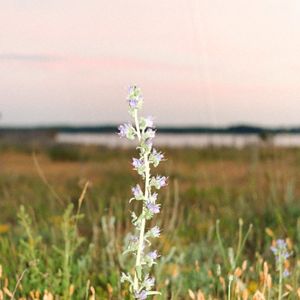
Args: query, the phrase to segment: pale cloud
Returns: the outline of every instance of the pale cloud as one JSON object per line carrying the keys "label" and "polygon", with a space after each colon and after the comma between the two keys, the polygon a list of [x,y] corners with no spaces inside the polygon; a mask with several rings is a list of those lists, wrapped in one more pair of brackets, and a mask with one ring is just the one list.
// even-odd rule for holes
{"label": "pale cloud", "polygon": [[64,58],[57,56],[53,55],[39,54],[16,53],[0,53],[0,60],[3,61],[11,61],[30,62],[53,62],[60,61]]}

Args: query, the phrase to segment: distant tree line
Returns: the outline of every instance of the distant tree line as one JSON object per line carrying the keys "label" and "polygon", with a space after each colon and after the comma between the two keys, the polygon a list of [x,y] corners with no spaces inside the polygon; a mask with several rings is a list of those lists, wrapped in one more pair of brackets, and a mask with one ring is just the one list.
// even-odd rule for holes
{"label": "distant tree line", "polygon": [[[265,135],[284,134],[282,133],[291,134],[300,134],[300,127],[281,127],[275,128],[254,126],[248,125],[235,125],[237,126],[221,127],[197,126],[159,126],[158,128],[160,133],[188,134],[254,134]],[[17,133],[19,134],[32,132],[36,132],[48,134],[63,133],[117,133],[117,125],[105,125],[103,126],[46,126],[24,127],[14,127],[4,126],[0,127],[0,133]]]}

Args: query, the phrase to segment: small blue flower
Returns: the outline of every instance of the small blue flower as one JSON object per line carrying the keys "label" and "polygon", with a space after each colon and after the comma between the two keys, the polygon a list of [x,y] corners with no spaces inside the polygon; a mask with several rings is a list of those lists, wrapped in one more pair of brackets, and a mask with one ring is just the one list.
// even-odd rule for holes
{"label": "small blue flower", "polygon": [[154,214],[158,214],[160,211],[160,205],[158,204],[156,204],[150,201],[147,201],[146,204],[146,206],[150,212]]}
{"label": "small blue flower", "polygon": [[143,300],[147,299],[147,292],[144,290],[140,291],[142,292],[136,292],[135,294],[135,298],[139,300]]}
{"label": "small blue flower", "polygon": [[276,255],[276,253],[281,252],[283,252],[287,250],[287,245],[285,241],[286,240],[281,239],[277,239],[275,243],[275,247],[271,247],[272,252]]}
{"label": "small blue flower", "polygon": [[167,178],[164,176],[157,176],[153,179],[153,183],[156,188],[159,189],[167,185]]}
{"label": "small blue flower", "polygon": [[287,270],[289,269],[285,269],[282,275],[283,275],[284,278],[288,277],[290,274],[291,273]]}
{"label": "small blue flower", "polygon": [[143,160],[141,159],[133,158],[132,160],[132,164],[135,169],[141,168],[144,164]]}
{"label": "small blue flower", "polygon": [[147,290],[149,290],[153,287],[155,283],[155,279],[152,277],[148,277],[145,281],[144,283]]}
{"label": "small blue flower", "polygon": [[152,251],[148,253],[148,258],[149,256],[152,260],[156,260],[159,256],[157,250],[153,250],[155,251]]}
{"label": "small blue flower", "polygon": [[155,130],[151,129],[153,128],[148,128],[145,133],[145,138],[148,139],[153,139],[155,136]]}
{"label": "small blue flower", "polygon": [[160,228],[158,226],[154,226],[151,230],[151,235],[154,237],[159,237],[160,235]]}
{"label": "small blue flower", "polygon": [[129,89],[129,94],[127,99],[129,104],[129,106],[131,110],[139,109],[141,106],[143,99],[141,94],[141,90],[136,86],[131,86]]}
{"label": "small blue flower", "polygon": [[289,258],[290,256],[290,254],[287,249],[287,245],[285,241],[283,239],[279,239],[275,241],[275,246],[271,246],[270,248],[273,253],[275,256],[276,260],[282,259],[285,260]]}
{"label": "small blue flower", "polygon": [[286,241],[282,239],[278,239],[276,242],[277,247],[280,248],[286,248],[287,246],[286,242],[284,242]]}
{"label": "small blue flower", "polygon": [[160,152],[159,152],[155,149],[153,149],[151,154],[150,159],[154,166],[155,167],[157,167],[161,161],[164,157],[164,155]]}
{"label": "small blue flower", "polygon": [[137,184],[135,187],[132,187],[132,192],[134,196],[137,200],[141,200],[143,197],[143,193],[141,189],[140,185]]}
{"label": "small blue flower", "polygon": [[167,185],[166,179],[167,180],[165,176],[160,176],[156,178],[158,183],[160,187],[163,187]]}
{"label": "small blue flower", "polygon": [[161,152],[157,152],[156,148],[155,150],[154,148],[152,154],[155,159],[160,162],[164,157],[164,156]]}
{"label": "small blue flower", "polygon": [[121,125],[118,127],[119,133],[117,134],[121,137],[127,137],[127,136],[129,133],[131,125],[126,123]]}
{"label": "small blue flower", "polygon": [[139,103],[138,99],[136,99],[132,98],[134,99],[129,99],[128,101],[130,108],[135,109],[138,107],[138,103]]}

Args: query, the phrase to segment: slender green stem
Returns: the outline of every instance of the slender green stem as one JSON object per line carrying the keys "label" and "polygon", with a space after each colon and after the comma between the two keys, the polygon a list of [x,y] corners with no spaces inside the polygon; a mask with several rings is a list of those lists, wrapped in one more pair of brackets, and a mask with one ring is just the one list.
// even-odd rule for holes
{"label": "slender green stem", "polygon": [[271,298],[270,299],[271,291],[269,287],[267,289],[267,300],[270,300]]}
{"label": "slender green stem", "polygon": [[241,251],[242,240],[243,228],[243,220],[241,219],[239,219],[239,226],[238,241],[238,245],[236,253],[235,264],[235,266],[238,262],[238,258]]}
{"label": "slender green stem", "polygon": [[134,115],[135,127],[136,125],[136,131],[139,142],[141,141],[141,135],[139,123],[138,118],[137,110],[135,110]]}
{"label": "slender green stem", "polygon": [[[142,215],[141,224],[139,232],[139,239],[137,253],[135,267],[136,267],[134,279],[134,288],[137,292],[139,289],[139,280],[138,271],[137,269],[141,267],[141,256],[143,249],[144,238],[146,221],[144,214],[145,208],[145,204],[143,203]],[[145,152],[143,156],[145,168],[145,183],[144,198],[147,199],[149,195],[150,177],[150,169],[148,157],[149,153]],[[137,134],[139,141],[141,141],[141,137],[138,119],[136,111],[134,115]]]}
{"label": "slender green stem", "polygon": [[[145,226],[146,221],[144,217],[141,222],[141,224],[139,236],[139,241],[137,253],[136,262],[135,267],[136,265],[136,269],[139,268],[141,265],[141,252],[142,252],[144,236]],[[134,289],[137,290],[139,289],[139,284],[138,271],[136,270],[135,272],[134,285]]]}
{"label": "slender green stem", "polygon": [[236,264],[237,266],[241,253],[245,246],[245,244],[248,238],[250,233],[251,233],[253,226],[251,223],[244,237],[240,246],[239,245],[239,250],[237,251],[236,260]]}
{"label": "slender green stem", "polygon": [[219,223],[220,225],[220,220],[217,220],[216,223],[216,232],[217,238],[223,259],[225,264],[228,269],[230,268],[225,250],[220,233],[220,228]]}
{"label": "slender green stem", "polygon": [[280,256],[279,261],[280,259],[279,264],[279,287],[278,296],[278,300],[281,300],[282,298],[282,291],[283,275],[283,265],[281,261],[282,260]]}
{"label": "slender green stem", "polygon": [[231,285],[233,280],[233,276],[231,275],[229,275],[228,291],[227,300],[229,300],[231,299]]}

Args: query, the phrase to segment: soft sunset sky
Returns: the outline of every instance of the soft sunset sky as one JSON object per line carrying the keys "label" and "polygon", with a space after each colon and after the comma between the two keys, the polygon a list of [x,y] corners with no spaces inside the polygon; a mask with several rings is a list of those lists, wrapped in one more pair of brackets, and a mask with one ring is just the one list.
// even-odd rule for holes
{"label": "soft sunset sky", "polygon": [[128,120],[125,99],[128,85],[136,83],[144,90],[146,114],[153,114],[159,124],[182,125],[228,125],[242,122],[265,125],[300,125],[300,0],[294,0],[162,0],[158,1],[142,0],[1,0],[0,6],[0,111],[2,115],[0,125],[63,124],[91,124],[118,123]]}

